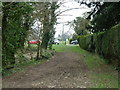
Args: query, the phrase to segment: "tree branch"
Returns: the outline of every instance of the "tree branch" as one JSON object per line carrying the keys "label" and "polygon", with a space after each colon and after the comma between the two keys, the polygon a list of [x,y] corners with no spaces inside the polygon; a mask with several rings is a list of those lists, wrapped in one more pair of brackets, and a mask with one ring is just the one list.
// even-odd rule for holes
{"label": "tree branch", "polygon": [[64,10],[60,12],[56,12],[59,13],[55,15],[58,16],[63,13],[74,9],[83,9],[84,7],[80,8],[72,8]]}

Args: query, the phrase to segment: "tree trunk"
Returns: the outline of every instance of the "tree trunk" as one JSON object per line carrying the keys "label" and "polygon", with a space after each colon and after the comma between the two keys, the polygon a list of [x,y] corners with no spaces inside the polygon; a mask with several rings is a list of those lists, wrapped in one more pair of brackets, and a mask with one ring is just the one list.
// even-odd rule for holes
{"label": "tree trunk", "polygon": [[28,42],[28,48],[30,48],[30,44],[29,40],[27,40]]}
{"label": "tree trunk", "polygon": [[40,42],[39,40],[37,51],[37,55],[36,60],[39,60],[39,58],[40,52],[39,54],[40,46]]}
{"label": "tree trunk", "polygon": [[40,58],[43,58],[42,52],[43,54],[42,47],[42,43],[40,46]]}
{"label": "tree trunk", "polygon": [[49,48],[51,51],[52,47],[52,40],[50,38]]}
{"label": "tree trunk", "polygon": [[45,34],[43,38],[42,47],[42,48],[47,49],[48,44],[49,40],[49,32],[48,32],[46,33]]}

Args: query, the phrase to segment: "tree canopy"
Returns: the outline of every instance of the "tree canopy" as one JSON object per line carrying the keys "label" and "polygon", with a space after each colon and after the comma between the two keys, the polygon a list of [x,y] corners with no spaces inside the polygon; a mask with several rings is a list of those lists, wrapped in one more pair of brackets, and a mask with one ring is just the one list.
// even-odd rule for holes
{"label": "tree canopy", "polygon": [[71,22],[69,22],[67,23],[71,26],[69,27],[73,27],[74,30],[77,35],[84,35],[88,33],[87,27],[89,24],[89,20],[86,19],[82,17],[76,17],[76,19]]}
{"label": "tree canopy", "polygon": [[89,7],[93,7],[94,5],[94,9],[90,12],[87,13],[89,13],[89,17],[88,15],[87,19],[93,18],[91,20],[91,24],[89,28],[90,32],[94,32],[92,33],[99,32],[109,30],[112,26],[117,25],[120,21],[120,7],[119,9],[120,5],[120,2],[109,2],[111,3],[104,2],[102,3],[98,2],[94,3],[96,2],[92,3],[88,3],[90,4],[84,3],[85,4]]}

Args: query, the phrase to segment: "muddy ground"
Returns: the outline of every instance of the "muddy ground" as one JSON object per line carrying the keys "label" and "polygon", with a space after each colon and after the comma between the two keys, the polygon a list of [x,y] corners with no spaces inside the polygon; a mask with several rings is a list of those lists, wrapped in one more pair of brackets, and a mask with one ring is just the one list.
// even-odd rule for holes
{"label": "muddy ground", "polygon": [[3,79],[3,85],[2,83],[3,88],[86,88],[91,86],[91,82],[89,78],[89,73],[92,73],[88,68],[84,61],[84,56],[81,56],[81,59],[80,56],[80,55],[73,52],[57,52],[52,58],[43,63],[39,65],[31,66],[26,68],[24,72],[19,72],[11,75],[4,78]]}

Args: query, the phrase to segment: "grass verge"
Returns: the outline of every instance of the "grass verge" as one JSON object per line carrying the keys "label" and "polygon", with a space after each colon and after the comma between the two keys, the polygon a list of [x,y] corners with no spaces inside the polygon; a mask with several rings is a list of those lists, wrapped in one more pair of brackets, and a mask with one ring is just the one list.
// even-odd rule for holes
{"label": "grass verge", "polygon": [[92,82],[92,86],[90,87],[95,88],[107,88],[109,87],[114,88],[118,88],[118,74],[116,70],[115,71],[114,66],[110,65],[107,65],[105,61],[106,60],[102,58],[97,55],[96,55],[93,53],[91,53],[80,48],[78,47],[80,46],[73,45],[75,46],[67,45],[69,46],[65,45],[61,45],[57,46],[54,46],[54,47],[57,52],[69,50],[69,51],[74,52],[80,54],[80,58],[85,58],[83,59],[90,71],[91,71],[93,72],[89,74],[89,78],[90,77]]}
{"label": "grass verge", "polygon": [[88,75],[90,76],[92,80],[93,86],[90,87],[95,88],[106,88],[110,87],[114,88],[118,88],[118,80],[117,76],[118,78],[117,74],[118,75],[117,71],[115,71],[114,67],[111,65],[107,65],[105,61],[106,60],[102,58],[97,55],[94,54],[86,51],[82,49],[77,46],[73,47],[71,47],[71,51],[81,54],[85,56],[85,62],[90,70],[94,72],[93,73]]}

